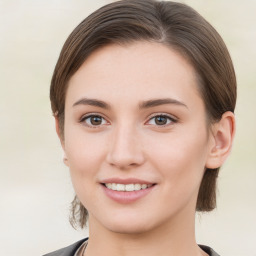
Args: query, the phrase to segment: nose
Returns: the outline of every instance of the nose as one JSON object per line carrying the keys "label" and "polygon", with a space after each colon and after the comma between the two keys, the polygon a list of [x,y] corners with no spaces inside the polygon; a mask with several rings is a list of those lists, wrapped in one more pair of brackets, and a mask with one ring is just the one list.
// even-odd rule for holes
{"label": "nose", "polygon": [[142,165],[145,160],[142,148],[141,137],[140,139],[135,127],[127,126],[123,126],[121,127],[117,127],[113,133],[112,140],[109,145],[109,150],[107,156],[107,162],[111,165],[116,167],[120,169],[127,169]]}

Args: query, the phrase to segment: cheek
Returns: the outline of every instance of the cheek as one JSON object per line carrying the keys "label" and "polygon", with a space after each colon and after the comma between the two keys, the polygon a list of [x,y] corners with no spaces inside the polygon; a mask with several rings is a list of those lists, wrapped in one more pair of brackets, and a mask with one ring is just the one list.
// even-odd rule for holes
{"label": "cheek", "polygon": [[[90,208],[90,204],[95,197],[98,193],[96,184],[97,182],[97,175],[104,155],[101,138],[97,138],[94,136],[89,136],[78,132],[74,133],[68,133],[67,129],[66,136],[65,145],[65,149],[68,160],[70,172],[71,180],[76,194],[80,200],[86,208]],[[95,199],[94,202],[98,202]]]}
{"label": "cheek", "polygon": [[102,146],[104,146],[104,142],[101,137],[101,135],[97,135],[87,134],[80,131],[72,131],[68,129],[66,130],[65,145],[65,150],[68,160],[70,170],[71,178],[75,188],[78,186],[82,186],[91,181],[95,181],[96,177],[95,175],[101,164],[105,156],[106,149]]}
{"label": "cheek", "polygon": [[[206,155],[205,148],[205,140],[198,138],[198,140],[190,136],[175,136],[175,138],[168,139],[158,142],[156,147],[151,147],[151,153],[154,158],[151,158],[151,164],[154,165],[154,169],[157,169],[161,176],[162,197],[158,199],[160,205],[166,205],[166,212],[170,211],[170,205],[172,205],[171,210],[176,211],[183,209],[186,205],[190,205],[195,208],[194,204],[196,203],[198,192],[204,171]],[[165,202],[169,202],[167,206]]]}
{"label": "cheek", "polygon": [[157,137],[158,141],[148,141],[152,145],[156,145],[153,147],[148,145],[147,148],[150,148],[150,155],[155,157],[150,157],[151,164],[155,166],[155,169],[159,170],[162,174],[163,179],[169,182],[168,185],[175,187],[180,186],[184,186],[188,188],[190,186],[197,187],[201,180],[204,170],[206,160],[207,152],[207,138],[205,130],[195,131],[193,132],[190,128],[190,132],[175,133],[175,132],[161,137]]}

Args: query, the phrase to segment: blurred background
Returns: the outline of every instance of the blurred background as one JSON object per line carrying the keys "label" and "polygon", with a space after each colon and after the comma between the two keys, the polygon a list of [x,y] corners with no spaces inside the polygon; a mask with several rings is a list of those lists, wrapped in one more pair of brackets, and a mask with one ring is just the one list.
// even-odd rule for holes
{"label": "blurred background", "polygon": [[[70,202],[73,198],[74,194],[69,176],[69,172],[62,162],[63,154],[55,132],[54,121],[51,112],[49,98],[49,86],[52,73],[63,43],[75,26],[89,14],[101,6],[112,1],[95,0],[0,0],[0,144],[0,255],[23,256],[40,255],[70,244],[87,235],[87,231],[76,231],[69,224],[68,219]],[[232,154],[222,169],[219,179],[218,208],[213,213],[197,215],[197,242],[213,247],[220,255],[246,256],[256,256],[255,242],[256,238],[256,96],[256,0],[184,0],[179,2],[187,3],[198,11],[218,30],[229,48],[237,74],[238,86],[238,100],[236,112],[237,122],[237,132]]]}

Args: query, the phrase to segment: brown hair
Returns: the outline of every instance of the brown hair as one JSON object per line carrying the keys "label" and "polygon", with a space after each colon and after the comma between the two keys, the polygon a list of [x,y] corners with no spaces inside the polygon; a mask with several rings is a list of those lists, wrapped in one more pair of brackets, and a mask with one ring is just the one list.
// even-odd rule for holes
{"label": "brown hair", "polygon": [[[152,41],[167,45],[181,54],[192,64],[197,74],[199,82],[198,84],[201,95],[205,105],[208,119],[212,123],[220,120],[224,112],[229,111],[234,112],[236,100],[236,79],[232,61],[224,42],[218,33],[203,17],[190,7],[184,4],[169,1],[139,0],[124,0],[109,4],[97,10],[81,22],[70,35],[64,44],[54,71],[51,83],[50,94],[51,104],[52,110],[59,120],[60,130],[63,140],[64,124],[64,118],[65,96],[69,80],[80,67],[91,53],[102,46],[109,44],[120,44],[124,45],[136,41]],[[216,184],[219,168],[215,169],[206,169],[200,187],[196,207],[197,211],[212,211],[216,206]],[[76,196],[72,203],[71,216],[71,223],[77,222],[81,228],[85,226],[88,213]]]}

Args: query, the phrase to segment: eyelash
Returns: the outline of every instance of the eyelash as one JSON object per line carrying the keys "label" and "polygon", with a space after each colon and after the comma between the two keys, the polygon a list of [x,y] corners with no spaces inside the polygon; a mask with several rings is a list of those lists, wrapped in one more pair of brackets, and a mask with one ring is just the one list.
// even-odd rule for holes
{"label": "eyelash", "polygon": [[[168,124],[160,125],[155,125],[159,127],[159,128],[168,126],[178,122],[178,119],[173,117],[173,116],[163,113],[156,113],[158,114],[151,115],[148,120],[147,122],[148,122],[153,119],[159,117],[167,118],[169,121],[169,123]],[[93,117],[98,117],[102,119],[107,120],[99,114],[95,113],[91,113],[89,114],[84,116],[80,119],[80,123],[85,123],[86,126],[90,128],[97,129],[97,128],[101,128],[102,124],[100,125],[88,125],[85,121]]]}
{"label": "eyelash", "polygon": [[155,125],[158,126],[160,128],[166,127],[178,122],[178,119],[173,117],[174,116],[169,115],[165,113],[156,113],[152,115],[151,115],[148,120],[147,122],[148,122],[153,119],[159,117],[167,118],[169,122],[168,124],[160,125]]}
{"label": "eyelash", "polygon": [[90,119],[92,117],[97,117],[101,118],[105,120],[106,119],[99,114],[95,113],[92,113],[84,116],[80,119],[80,123],[84,123],[85,125],[86,126],[90,128],[96,129],[101,127],[103,125],[96,125],[98,126],[90,125],[86,124],[86,119]]}

